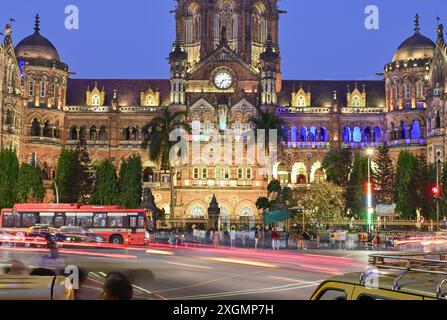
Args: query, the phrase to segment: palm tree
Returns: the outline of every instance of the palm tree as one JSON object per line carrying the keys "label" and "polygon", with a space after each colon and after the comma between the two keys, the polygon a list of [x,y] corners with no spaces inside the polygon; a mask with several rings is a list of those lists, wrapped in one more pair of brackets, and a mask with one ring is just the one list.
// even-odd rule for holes
{"label": "palm tree", "polygon": [[269,136],[268,131],[277,129],[278,133],[278,141],[286,141],[286,136],[282,128],[286,123],[273,112],[265,111],[260,108],[257,108],[258,112],[258,115],[250,118],[250,120],[254,125],[256,130],[266,130],[265,141],[266,148],[266,152],[268,155],[269,140]]}
{"label": "palm tree", "polygon": [[144,127],[143,132],[148,133],[144,136],[142,148],[148,149],[150,160],[156,162],[159,166],[159,170],[166,169],[170,170],[170,191],[171,195],[170,208],[171,215],[174,213],[174,182],[173,184],[175,170],[170,161],[169,156],[171,148],[178,142],[174,141],[170,141],[170,133],[177,129],[182,129],[191,132],[191,128],[186,120],[187,116],[187,112],[171,112],[166,108],[162,115],[154,118]]}

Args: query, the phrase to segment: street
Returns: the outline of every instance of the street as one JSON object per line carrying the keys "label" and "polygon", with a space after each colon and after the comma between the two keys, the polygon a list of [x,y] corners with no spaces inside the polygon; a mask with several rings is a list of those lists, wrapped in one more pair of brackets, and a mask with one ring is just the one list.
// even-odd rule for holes
{"label": "street", "polygon": [[280,251],[205,247],[201,248],[181,247],[177,248],[161,245],[142,248],[104,249],[60,249],[60,258],[56,260],[43,257],[47,255],[46,249],[7,248],[1,247],[0,262],[4,263],[15,258],[32,267],[38,266],[62,270],[68,265],[75,265],[83,271],[89,270],[88,278],[82,285],[80,299],[96,299],[100,297],[104,276],[111,271],[121,271],[129,277],[134,284],[134,298],[139,299],[164,300],[281,300],[307,300],[321,281],[336,274],[363,270],[367,265],[367,258],[371,251],[318,250],[313,251]]}

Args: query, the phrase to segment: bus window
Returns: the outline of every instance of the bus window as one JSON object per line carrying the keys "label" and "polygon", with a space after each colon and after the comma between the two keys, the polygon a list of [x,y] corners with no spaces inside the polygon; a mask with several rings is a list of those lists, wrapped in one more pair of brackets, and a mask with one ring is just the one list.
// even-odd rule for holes
{"label": "bus window", "polygon": [[59,228],[65,225],[65,214],[63,213],[56,213],[54,216],[54,220],[53,225],[54,227]]}
{"label": "bus window", "polygon": [[34,226],[37,222],[38,214],[36,213],[22,213],[22,220],[21,227],[29,227]]}
{"label": "bus window", "polygon": [[71,216],[67,216],[66,219],[66,225],[69,226],[76,226],[76,217],[73,215],[69,215]]}
{"label": "bus window", "polygon": [[144,228],[145,224],[145,217],[143,216],[139,216],[138,219],[138,228]]}
{"label": "bus window", "polygon": [[45,225],[52,225],[53,215],[46,214],[46,215],[41,214],[40,218],[40,222],[38,223]]}
{"label": "bus window", "polygon": [[14,217],[11,212],[5,212],[3,215],[2,223],[2,227],[9,228],[14,226]]}
{"label": "bus window", "polygon": [[108,226],[112,228],[117,228],[115,227],[122,228],[124,225],[124,217],[122,216],[109,216],[108,219]]}
{"label": "bus window", "polygon": [[86,216],[78,215],[76,218],[76,225],[79,226],[83,227],[88,228],[92,227],[92,216]]}
{"label": "bus window", "polygon": [[129,228],[137,228],[137,217],[135,216],[130,216],[129,219]]}
{"label": "bus window", "polygon": [[96,213],[94,214],[93,223],[93,227],[98,228],[102,228],[106,227],[107,218],[107,214],[105,213]]}

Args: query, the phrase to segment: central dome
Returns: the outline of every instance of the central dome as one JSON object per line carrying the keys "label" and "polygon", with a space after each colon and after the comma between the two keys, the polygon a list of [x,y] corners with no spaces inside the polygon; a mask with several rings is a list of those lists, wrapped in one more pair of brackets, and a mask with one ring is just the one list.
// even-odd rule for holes
{"label": "central dome", "polygon": [[60,57],[56,49],[52,43],[47,39],[40,34],[39,22],[39,17],[37,14],[36,19],[36,25],[34,29],[36,31],[32,35],[27,37],[18,43],[15,49],[16,56],[22,58],[34,58],[41,59],[52,60],[60,62]]}
{"label": "central dome", "polygon": [[420,32],[419,16],[417,13],[415,20],[415,31],[414,35],[404,41],[400,46],[395,54],[393,58],[393,62],[406,60],[417,59],[432,58],[436,47],[436,45],[432,40],[427,37],[423,36]]}

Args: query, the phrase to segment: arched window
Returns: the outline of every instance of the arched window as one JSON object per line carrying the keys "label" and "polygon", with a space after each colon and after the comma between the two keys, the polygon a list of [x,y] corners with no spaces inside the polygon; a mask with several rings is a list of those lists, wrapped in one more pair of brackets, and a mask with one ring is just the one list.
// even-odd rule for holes
{"label": "arched window", "polygon": [[60,126],[59,121],[56,121],[55,125],[53,129],[53,137],[59,139],[60,139],[61,135],[60,134]]}
{"label": "arched window", "polygon": [[316,183],[320,182],[324,182],[325,180],[325,175],[324,170],[320,168],[315,171],[315,178],[314,182]]}
{"label": "arched window", "polygon": [[436,118],[436,129],[442,128],[441,127],[441,120],[440,113],[441,112],[437,111]]}
{"label": "arched window", "polygon": [[124,130],[123,128],[122,135],[122,141],[130,141],[130,139],[131,133],[129,128],[125,128]]}
{"label": "arched window", "polygon": [[30,83],[29,81],[28,91],[29,97],[34,97],[35,93],[35,85],[33,81],[31,81]]}
{"label": "arched window", "polygon": [[192,218],[204,218],[205,216],[205,209],[203,208],[204,207],[199,205],[192,208],[191,213]]}
{"label": "arched window", "polygon": [[106,128],[105,126],[101,126],[100,128],[99,135],[99,140],[102,141],[106,141],[107,139],[107,133]]}
{"label": "arched window", "polygon": [[34,118],[31,125],[30,136],[40,136],[41,133],[40,124],[37,118]]}
{"label": "arched window", "polygon": [[310,132],[308,137],[308,141],[312,142],[316,142],[317,136],[317,129],[314,125],[312,128],[311,126]]}
{"label": "arched window", "polygon": [[406,122],[401,122],[401,130],[400,139],[407,139],[407,126]]}
{"label": "arched window", "polygon": [[411,99],[411,84],[407,78],[404,83],[404,98],[407,100]]}
{"label": "arched window", "polygon": [[252,180],[253,176],[252,172],[252,168],[247,168],[246,173],[246,179],[248,180]]}
{"label": "arched window", "polygon": [[201,178],[204,180],[208,179],[208,169],[207,167],[203,167],[202,169],[202,173]]}
{"label": "arched window", "polygon": [[240,211],[240,216],[243,217],[252,217],[254,214],[253,209],[250,207],[243,207]]}
{"label": "arched window", "polygon": [[267,20],[265,14],[265,6],[259,1],[255,3],[252,18],[252,25],[253,41],[258,44],[262,44],[262,45],[266,43],[268,31],[267,24]]}
{"label": "arched window", "polygon": [[344,127],[343,134],[343,141],[346,142],[351,142],[351,129],[348,127]]}
{"label": "arched window", "polygon": [[308,132],[307,127],[303,126],[302,128],[301,126],[300,137],[300,141],[302,142],[306,142],[307,140]]}
{"label": "arched window", "polygon": [[352,100],[352,106],[355,107],[360,107],[360,98],[358,96],[354,96]]}
{"label": "arched window", "polygon": [[46,98],[46,84],[45,82],[41,82],[40,85],[40,97],[44,98],[45,96]]}
{"label": "arched window", "polygon": [[216,40],[220,40],[221,31],[223,30],[224,26],[226,30],[226,38],[230,47],[234,50],[238,49],[236,41],[239,34],[238,29],[238,22],[237,15],[234,11],[234,0],[221,0],[219,10],[215,18],[216,19],[214,24],[216,44],[220,43]]}
{"label": "arched window", "polygon": [[193,170],[193,179],[196,180],[200,179],[200,169],[198,167],[194,167]]}
{"label": "arched window", "polygon": [[366,127],[364,131],[364,141],[367,142],[371,142],[372,140],[371,128],[370,127]]}
{"label": "arched window", "polygon": [[132,130],[131,136],[133,141],[139,141],[140,139],[140,133],[139,129],[134,127]]}
{"label": "arched window", "polygon": [[418,120],[414,120],[412,123],[411,130],[411,139],[420,139],[422,137],[420,123]]}
{"label": "arched window", "polygon": [[296,126],[292,126],[291,129],[291,142],[297,142],[298,140],[298,128]]}
{"label": "arched window", "polygon": [[90,129],[89,136],[89,140],[96,141],[97,139],[97,131],[96,126],[92,126]]}
{"label": "arched window", "polygon": [[238,180],[243,180],[244,178],[244,172],[243,168],[238,168]]}
{"label": "arched window", "polygon": [[374,142],[382,142],[382,137],[381,128],[379,127],[375,127],[374,132]]}
{"label": "arched window", "polygon": [[72,126],[70,129],[69,134],[69,140],[76,140],[78,139],[78,135],[76,126]]}
{"label": "arched window", "polygon": [[227,165],[217,165],[215,169],[215,179],[218,180],[229,180],[230,178],[230,167]]}
{"label": "arched window", "polygon": [[87,130],[85,126],[82,126],[80,129],[79,135],[79,139],[83,140],[87,140]]}
{"label": "arched window", "polygon": [[328,142],[328,133],[326,128],[325,127],[321,127],[320,129],[319,136],[319,141],[324,142]]}
{"label": "arched window", "polygon": [[100,100],[101,100],[99,95],[95,94],[94,96],[93,94],[92,101],[92,105],[95,106],[100,106]]}
{"label": "arched window", "polygon": [[12,110],[8,109],[7,108],[6,117],[6,125],[14,125],[14,112]]}
{"label": "arched window", "polygon": [[51,138],[52,136],[52,130],[50,122],[50,120],[46,120],[44,123],[43,134],[44,137]]}
{"label": "arched window", "polygon": [[353,135],[353,142],[356,142],[357,143],[362,141],[362,135],[361,128],[357,126],[354,128]]}
{"label": "arched window", "polygon": [[424,97],[424,85],[422,81],[423,80],[418,80],[418,82],[416,84],[417,98],[419,99],[423,99]]}

